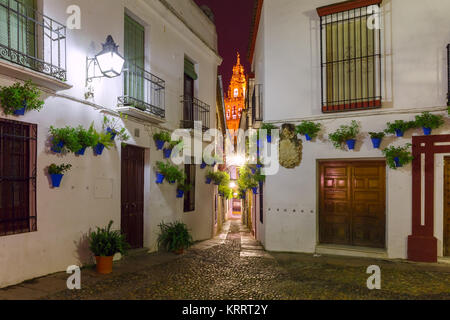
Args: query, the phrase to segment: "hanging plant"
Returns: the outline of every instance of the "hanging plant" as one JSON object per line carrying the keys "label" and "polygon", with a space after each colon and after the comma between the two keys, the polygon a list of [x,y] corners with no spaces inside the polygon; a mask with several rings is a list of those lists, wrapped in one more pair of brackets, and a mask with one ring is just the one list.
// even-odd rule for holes
{"label": "hanging plant", "polygon": [[316,138],[321,130],[322,127],[320,123],[316,123],[309,121],[302,121],[302,123],[296,127],[296,133],[305,136],[307,141],[311,141],[312,139]]}
{"label": "hanging plant", "polygon": [[372,143],[374,148],[377,149],[380,147],[382,141],[386,134],[383,132],[369,132],[369,134],[371,138]]}
{"label": "hanging plant", "polygon": [[[116,118],[110,118],[106,116],[104,116],[103,123],[103,129],[107,131],[106,132],[110,134],[111,138],[111,140],[113,140],[117,137],[119,141],[123,142],[122,143],[122,144],[130,139],[130,137],[127,133],[127,130],[123,127],[121,125],[118,119]],[[126,114],[124,117],[121,113],[119,118],[127,120],[127,118]]]}
{"label": "hanging plant", "polygon": [[358,123],[354,119],[350,125],[341,125],[339,129],[335,132],[329,135],[329,139],[331,140],[333,144],[336,149],[341,149],[344,142],[347,144],[349,150],[353,150],[356,142],[356,138],[359,133],[360,128]]}
{"label": "hanging plant", "polygon": [[399,147],[391,146],[383,150],[383,154],[385,155],[388,166],[392,169],[396,169],[410,163],[414,158],[409,150],[411,146],[409,143],[402,147]]}
{"label": "hanging plant", "polygon": [[87,130],[80,126],[76,128],[76,133],[78,141],[78,142],[81,147],[78,151],[75,152],[76,155],[84,155],[87,148],[90,147],[94,147],[95,145],[95,130],[92,124],[88,130]]}
{"label": "hanging plant", "polygon": [[171,140],[171,136],[169,132],[165,131],[160,131],[162,132],[156,133],[153,136],[153,138],[157,147],[157,150],[162,150],[166,141],[168,144]]}
{"label": "hanging plant", "polygon": [[443,116],[439,115],[434,115],[429,112],[424,112],[420,115],[416,116],[415,125],[417,127],[422,127],[425,136],[426,135],[430,135],[432,131],[432,129],[436,129],[440,127],[444,124],[444,121]]}
{"label": "hanging plant", "polygon": [[114,146],[114,142],[111,139],[111,135],[110,133],[100,132],[94,131],[94,151],[95,155],[100,155],[104,152],[103,151],[105,148],[109,150],[110,147]]}
{"label": "hanging plant", "polygon": [[44,101],[40,100],[41,91],[30,81],[26,81],[23,85],[18,82],[8,87],[2,87],[0,91],[0,102],[6,115],[24,115],[26,111],[33,110],[41,110],[44,104]]}
{"label": "hanging plant", "polygon": [[[278,127],[272,124],[268,123],[263,123],[261,127],[262,130],[266,130],[267,132],[267,142],[270,143],[272,142],[272,138],[271,131],[274,130],[279,129]],[[258,137],[258,142],[259,140],[259,135]]]}
{"label": "hanging plant", "polygon": [[60,164],[62,165],[51,164],[48,169],[48,172],[51,178],[53,188],[59,188],[60,186],[61,181],[65,173],[71,169],[72,165],[70,164]]}
{"label": "hanging plant", "polygon": [[55,128],[51,125],[49,132],[52,137],[52,151],[56,153],[60,153],[67,150],[71,152],[75,153],[82,149],[82,145],[80,144],[77,129],[67,126],[64,128]]}
{"label": "hanging plant", "polygon": [[163,150],[164,156],[166,159],[170,158],[172,154],[172,151],[177,145],[180,149],[183,148],[183,140],[181,139],[177,141],[170,141],[169,144],[168,148],[167,148]]}
{"label": "hanging plant", "polygon": [[416,125],[415,121],[413,121],[396,120],[392,123],[388,122],[387,124],[387,128],[384,133],[391,134],[396,134],[397,137],[403,137],[404,134],[407,130],[412,129],[416,127]]}
{"label": "hanging plant", "polygon": [[215,173],[212,171],[208,171],[206,175],[206,184],[211,184],[214,177],[215,177]]}
{"label": "hanging plant", "polygon": [[233,196],[233,190],[227,185],[220,185],[218,188],[219,195],[226,198],[228,200],[232,198]]}
{"label": "hanging plant", "polygon": [[156,183],[161,185],[164,179],[164,178],[171,184],[173,184],[178,181],[181,184],[183,184],[186,178],[184,172],[180,171],[177,167],[167,162],[163,162],[159,161],[156,163],[157,169],[157,179]]}
{"label": "hanging plant", "polygon": [[185,193],[189,192],[192,188],[192,186],[193,185],[189,184],[181,183],[183,184],[179,184],[177,188],[177,198],[181,198],[183,197]]}

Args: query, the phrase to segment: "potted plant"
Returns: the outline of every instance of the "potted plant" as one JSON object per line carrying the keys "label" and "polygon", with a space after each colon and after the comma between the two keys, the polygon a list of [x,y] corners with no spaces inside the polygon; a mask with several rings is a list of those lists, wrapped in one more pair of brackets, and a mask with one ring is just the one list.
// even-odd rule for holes
{"label": "potted plant", "polygon": [[103,151],[105,148],[109,150],[109,148],[113,146],[114,144],[113,140],[111,140],[111,135],[110,133],[100,132],[94,131],[94,137],[93,135],[94,143],[94,154],[98,156],[102,155]]}
{"label": "potted plant", "polygon": [[192,189],[192,185],[183,183],[180,183],[177,188],[177,198],[183,198],[184,194]]}
{"label": "potted plant", "polygon": [[430,135],[433,129],[436,129],[440,127],[444,124],[444,121],[443,116],[439,115],[434,115],[429,112],[424,112],[420,115],[416,116],[416,127],[422,127],[425,136],[426,135]]}
{"label": "potted plant", "polygon": [[413,121],[396,120],[393,123],[389,122],[387,124],[387,128],[384,133],[391,134],[396,134],[397,137],[403,137],[405,132],[408,130],[416,127],[415,121]]}
{"label": "potted plant", "polygon": [[227,199],[227,200],[232,198],[233,196],[233,190],[227,185],[220,185],[218,189],[219,195]]}
{"label": "potted plant", "polygon": [[163,150],[164,156],[166,159],[170,158],[172,154],[172,150],[177,146],[179,146],[181,149],[183,145],[183,140],[181,139],[177,141],[170,141],[169,144],[168,148],[167,148]]}
{"label": "potted plant", "polygon": [[268,123],[263,123],[261,127],[262,130],[266,130],[267,132],[267,142],[270,143],[271,143],[272,139],[271,131],[274,130],[278,129],[278,127],[272,124]]}
{"label": "potted plant", "polygon": [[[106,132],[110,134],[111,138],[113,141],[116,137],[123,143],[129,140],[130,136],[127,134],[127,130],[123,127],[120,124],[119,120],[116,118],[110,118],[106,116],[104,116],[103,123],[103,129],[107,131]],[[127,117],[128,116],[123,116],[120,113],[120,117],[125,119],[126,121]]]}
{"label": "potted plant", "polygon": [[158,184],[162,184],[165,178],[170,184],[174,184],[176,182],[184,183],[185,178],[185,174],[179,170],[176,166],[160,161],[159,160],[156,164],[157,168],[157,179],[156,183]]}
{"label": "potted plant", "polygon": [[52,145],[51,150],[56,153],[61,153],[65,150],[67,150],[74,153],[79,151],[82,147],[79,141],[78,133],[76,129],[68,126],[64,128],[55,128],[51,125],[49,131],[52,136]]}
{"label": "potted plant", "polygon": [[7,87],[2,87],[0,91],[0,102],[6,115],[24,115],[26,111],[31,110],[35,110],[40,111],[45,103],[39,99],[41,92],[31,81],[26,81],[23,85],[17,82],[11,86]]}
{"label": "potted plant", "polygon": [[62,165],[51,164],[48,169],[48,172],[51,178],[53,188],[59,188],[61,183],[61,181],[65,173],[71,169],[72,165],[70,164],[60,164]]}
{"label": "potted plant", "polygon": [[342,148],[342,145],[345,141],[349,150],[354,150],[356,141],[356,138],[359,133],[359,125],[354,119],[350,125],[341,125],[339,129],[335,132],[329,135],[329,137],[336,149]]}
{"label": "potted plant", "polygon": [[409,150],[411,146],[409,143],[402,147],[399,147],[391,146],[383,150],[383,154],[385,155],[387,162],[388,166],[393,169],[395,169],[403,166],[411,162],[414,158]]}
{"label": "potted plant", "polygon": [[385,133],[383,132],[369,132],[373,146],[375,149],[379,149],[380,146],[383,138],[385,137]]}
{"label": "potted plant", "polygon": [[159,249],[164,249],[167,251],[172,252],[176,254],[182,254],[186,248],[187,249],[194,244],[193,239],[186,225],[181,222],[177,221],[172,223],[163,223],[159,224],[160,232],[157,240]]}
{"label": "potted plant", "polygon": [[165,131],[160,131],[162,132],[156,133],[153,136],[153,138],[157,146],[157,150],[162,150],[166,142],[170,142],[171,140],[171,136],[169,132]]}
{"label": "potted plant", "polygon": [[305,136],[307,141],[311,141],[313,139],[318,136],[318,134],[321,130],[321,124],[312,122],[310,121],[302,121],[302,123],[296,127],[296,133]]}
{"label": "potted plant", "polygon": [[94,255],[96,259],[96,269],[98,273],[103,274],[108,274],[112,272],[113,258],[115,254],[119,253],[124,255],[129,248],[129,245],[126,241],[125,235],[121,234],[119,230],[112,231],[111,228],[113,221],[110,221],[106,228],[101,228],[97,227],[97,230],[89,234],[89,247],[91,251]]}
{"label": "potted plant", "polygon": [[164,162],[159,161],[156,163],[157,171],[156,173],[157,177],[156,183],[158,184],[162,184],[165,178],[165,172],[167,172],[167,167],[168,169],[169,164]]}
{"label": "potted plant", "polygon": [[87,148],[90,147],[94,147],[95,145],[95,130],[92,124],[88,130],[87,130],[80,126],[76,129],[76,133],[80,147],[80,149],[74,153],[77,155],[84,155]]}
{"label": "potted plant", "polygon": [[215,173],[212,171],[208,171],[206,175],[206,184],[211,184],[212,181],[215,176]]}

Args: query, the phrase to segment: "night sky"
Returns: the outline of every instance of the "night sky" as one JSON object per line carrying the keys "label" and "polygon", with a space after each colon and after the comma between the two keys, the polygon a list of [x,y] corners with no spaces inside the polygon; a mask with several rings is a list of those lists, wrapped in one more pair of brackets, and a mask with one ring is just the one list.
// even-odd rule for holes
{"label": "night sky", "polygon": [[246,74],[250,71],[250,67],[247,56],[250,32],[254,5],[254,0],[194,0],[199,5],[207,5],[213,12],[215,16],[215,21],[218,37],[219,54],[224,60],[222,64],[219,68],[219,73],[223,78],[224,90],[227,90],[232,73],[232,69],[236,61],[236,54],[238,51],[241,55],[241,63],[244,65]]}

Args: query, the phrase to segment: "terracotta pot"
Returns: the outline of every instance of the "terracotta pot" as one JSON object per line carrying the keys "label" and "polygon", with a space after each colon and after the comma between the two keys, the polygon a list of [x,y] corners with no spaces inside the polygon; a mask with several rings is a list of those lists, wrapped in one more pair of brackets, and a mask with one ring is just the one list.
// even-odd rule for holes
{"label": "terracotta pot", "polygon": [[180,255],[184,253],[184,249],[177,249],[179,250],[175,250],[174,253],[178,255]]}
{"label": "terracotta pot", "polygon": [[96,263],[97,261],[96,267],[96,271],[101,274],[110,274],[112,271],[113,260],[113,256],[108,257],[96,256]]}

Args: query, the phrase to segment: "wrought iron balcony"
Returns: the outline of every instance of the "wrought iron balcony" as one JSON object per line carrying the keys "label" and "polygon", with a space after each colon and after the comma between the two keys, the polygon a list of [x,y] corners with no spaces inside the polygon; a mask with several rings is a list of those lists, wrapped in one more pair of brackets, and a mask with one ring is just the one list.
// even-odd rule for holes
{"label": "wrought iron balcony", "polygon": [[201,122],[202,130],[206,131],[210,129],[210,106],[203,102],[195,98],[188,96],[184,96],[182,101],[184,114],[183,120],[181,120],[181,127],[187,129],[195,129],[195,122]]}
{"label": "wrought iron balcony", "polygon": [[262,122],[263,120],[263,85],[261,84],[257,84],[254,88],[251,100],[251,104],[252,122],[253,126],[256,122]]}
{"label": "wrought iron balcony", "polygon": [[124,89],[123,96],[119,97],[119,105],[123,106],[132,107],[159,117],[161,118],[165,118],[165,81],[160,78],[141,68],[132,64],[128,64],[125,68],[123,73],[124,75]]}
{"label": "wrought iron balcony", "polygon": [[0,0],[0,59],[2,59],[50,76],[59,80],[65,81],[67,77],[66,70],[66,27],[36,10],[34,7],[27,6],[16,0]]}

